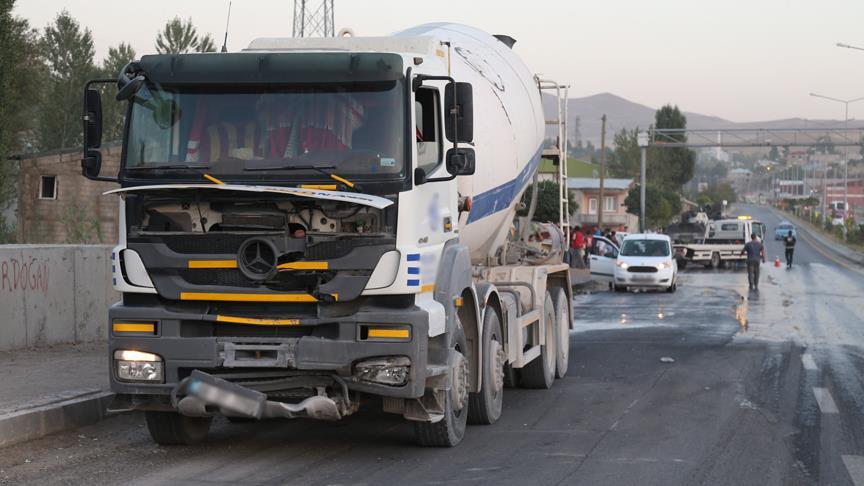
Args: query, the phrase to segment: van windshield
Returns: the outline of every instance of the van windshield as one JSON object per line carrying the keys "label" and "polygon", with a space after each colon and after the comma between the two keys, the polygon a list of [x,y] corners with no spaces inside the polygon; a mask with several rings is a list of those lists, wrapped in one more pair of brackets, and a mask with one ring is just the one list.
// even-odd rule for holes
{"label": "van windshield", "polygon": [[663,240],[637,240],[625,240],[620,253],[623,256],[663,257],[670,256],[670,250],[668,242]]}

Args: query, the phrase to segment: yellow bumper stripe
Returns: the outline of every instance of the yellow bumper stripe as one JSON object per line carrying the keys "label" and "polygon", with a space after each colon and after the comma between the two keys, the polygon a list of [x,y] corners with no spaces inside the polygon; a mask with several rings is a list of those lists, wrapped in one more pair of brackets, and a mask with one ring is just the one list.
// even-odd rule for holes
{"label": "yellow bumper stripe", "polygon": [[[195,301],[226,301],[249,302],[281,302],[304,303],[313,303],[319,301],[314,296],[307,294],[273,294],[251,293],[213,293],[191,292],[180,292],[180,300]],[[331,294],[335,300],[338,300],[338,294]]]}
{"label": "yellow bumper stripe", "polygon": [[286,263],[278,265],[278,270],[327,270],[329,266],[329,263],[325,261],[298,261],[294,262]]}
{"label": "yellow bumper stripe", "polygon": [[368,331],[368,338],[381,338],[404,339],[410,339],[410,331],[407,329],[370,328]]}
{"label": "yellow bumper stripe", "polygon": [[147,333],[155,333],[155,324],[151,323],[133,323],[115,322],[112,327],[113,332],[124,332]]}
{"label": "yellow bumper stripe", "polygon": [[215,320],[218,322],[267,326],[295,325],[299,325],[300,321],[297,319],[271,319],[249,318],[233,316],[217,315]]}
{"label": "yellow bumper stripe", "polygon": [[237,268],[237,260],[189,260],[187,263],[189,269],[230,269]]}

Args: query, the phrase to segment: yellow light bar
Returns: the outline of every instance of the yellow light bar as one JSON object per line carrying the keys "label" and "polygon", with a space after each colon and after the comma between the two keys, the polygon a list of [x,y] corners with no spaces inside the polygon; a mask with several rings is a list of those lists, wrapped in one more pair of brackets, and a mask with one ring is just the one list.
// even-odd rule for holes
{"label": "yellow light bar", "polygon": [[320,190],[337,190],[337,184],[303,184],[299,187],[305,189]]}
{"label": "yellow light bar", "polygon": [[[214,293],[192,292],[180,292],[180,300],[205,301],[227,301],[250,302],[280,302],[303,303],[313,303],[319,301],[314,296],[307,294],[274,294],[252,293]],[[338,294],[331,294],[334,300],[338,300]]]}
{"label": "yellow light bar", "polygon": [[381,328],[368,328],[368,339],[378,338],[395,339],[410,339],[410,329]]}
{"label": "yellow light bar", "polygon": [[737,217],[738,220],[750,220],[753,218],[750,216],[746,216],[742,215]]}
{"label": "yellow light bar", "polygon": [[219,322],[254,325],[267,326],[298,325],[301,323],[298,319],[272,319],[250,318],[232,316],[218,315],[216,317],[216,321]]}
{"label": "yellow light bar", "polygon": [[277,266],[278,270],[282,271],[291,270],[327,270],[329,266],[329,263],[325,261],[297,261],[295,262],[285,263]]}
{"label": "yellow light bar", "polygon": [[189,260],[187,263],[189,269],[232,269],[237,268],[237,260]]}
{"label": "yellow light bar", "polygon": [[146,333],[155,334],[155,323],[127,322],[114,322],[112,325],[113,332]]}

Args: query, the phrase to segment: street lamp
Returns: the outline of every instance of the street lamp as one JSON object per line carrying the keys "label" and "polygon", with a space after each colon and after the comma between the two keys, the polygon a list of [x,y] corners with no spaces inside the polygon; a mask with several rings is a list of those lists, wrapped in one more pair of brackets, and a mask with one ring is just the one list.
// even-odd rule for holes
{"label": "street lamp", "polygon": [[[864,100],[864,97],[846,100],[821,95],[811,92],[810,96],[824,99],[844,104],[845,108],[844,117],[844,136],[848,135],[846,132],[848,129],[848,116],[849,104]],[[848,192],[848,152],[844,147],[844,218],[849,213]],[[841,45],[838,42],[838,46],[844,47],[855,48],[851,46]],[[823,198],[827,199],[827,190],[823,197]]]}

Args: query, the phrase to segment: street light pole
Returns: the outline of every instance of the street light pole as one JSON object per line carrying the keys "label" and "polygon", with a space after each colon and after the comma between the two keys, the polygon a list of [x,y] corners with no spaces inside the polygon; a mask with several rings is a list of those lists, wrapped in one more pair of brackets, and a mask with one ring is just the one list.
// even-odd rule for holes
{"label": "street light pole", "polygon": [[[864,100],[864,97],[861,97],[847,100],[835,98],[817,94],[811,92],[810,96],[824,99],[844,104],[845,108],[844,115],[844,135],[845,137],[848,130],[848,116],[849,104]],[[843,152],[844,156],[844,218],[849,213],[848,190],[848,151],[845,147]],[[838,46],[856,49],[861,49],[851,46],[838,44]],[[822,197],[827,200],[827,191]]]}
{"label": "street light pole", "polygon": [[647,149],[649,142],[649,137],[648,133],[640,131],[637,137],[637,143],[640,148],[640,223],[640,233],[644,233],[646,229],[646,187],[647,183],[646,176],[646,167]]}

